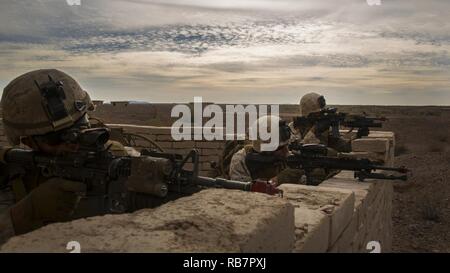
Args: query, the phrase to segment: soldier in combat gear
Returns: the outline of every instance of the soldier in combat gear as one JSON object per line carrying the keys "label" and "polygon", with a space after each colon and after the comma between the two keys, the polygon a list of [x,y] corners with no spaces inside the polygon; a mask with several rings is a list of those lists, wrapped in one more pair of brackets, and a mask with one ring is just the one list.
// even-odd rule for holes
{"label": "soldier in combat gear", "polygon": [[[66,142],[64,138],[71,129],[81,130],[90,128],[87,112],[93,110],[94,106],[89,96],[74,79],[65,73],[54,69],[32,71],[22,75],[15,79],[5,87],[2,97],[3,126],[8,142],[13,146],[21,145],[49,155],[61,155],[78,149],[78,144]],[[38,173],[32,173],[12,174],[0,163],[0,183],[2,190],[0,194],[1,207],[0,216],[0,243],[12,236],[28,232],[53,222],[67,221],[72,219],[80,200],[80,195],[86,191],[85,184],[60,178],[46,178]],[[124,148],[119,142],[110,142],[112,152],[122,156],[126,153]],[[4,154],[0,154],[0,162],[4,160]]]}
{"label": "soldier in combat gear", "polygon": [[[256,122],[258,127],[265,123],[269,123],[273,122],[279,124],[279,141],[278,148],[274,151],[261,151],[261,144],[264,143],[261,139],[252,140],[252,144],[246,145],[232,156],[230,164],[229,176],[231,180],[246,181],[251,181],[256,179],[271,180],[276,183],[276,175],[285,167],[281,165],[272,165],[274,164],[265,165],[260,162],[253,162],[248,158],[252,154],[265,154],[282,158],[284,158],[289,154],[288,145],[290,137],[290,130],[286,123],[276,116],[262,116]],[[256,128],[255,124],[253,127]]]}
{"label": "soldier in combat gear", "polygon": [[[289,126],[292,132],[291,143],[296,142],[300,144],[321,144],[328,147],[328,156],[335,156],[340,152],[351,153],[351,141],[343,139],[342,137],[333,136],[329,126],[318,124],[308,124],[294,125],[294,122],[290,122]],[[312,113],[320,112],[322,110],[326,107],[326,101],[323,95],[315,93],[308,93],[302,97],[299,104],[300,108],[300,116],[305,117]],[[286,183],[292,183],[305,184],[306,182],[303,171],[288,168],[278,175],[279,184]],[[333,170],[315,169],[312,175],[314,181],[318,184],[338,173],[338,170]]]}

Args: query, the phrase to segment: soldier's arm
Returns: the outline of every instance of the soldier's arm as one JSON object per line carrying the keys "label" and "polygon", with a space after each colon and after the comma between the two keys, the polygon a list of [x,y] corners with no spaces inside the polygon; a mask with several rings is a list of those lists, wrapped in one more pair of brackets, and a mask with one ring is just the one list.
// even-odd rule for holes
{"label": "soldier's arm", "polygon": [[235,180],[239,181],[248,182],[252,181],[252,178],[250,172],[246,166],[245,161],[245,154],[242,149],[241,151],[239,151],[234,155],[233,156],[231,160],[230,167],[229,176],[231,180]]}
{"label": "soldier's arm", "polygon": [[339,152],[343,152],[346,153],[351,152],[352,148],[351,147],[351,140],[346,140],[341,137],[335,138],[337,137],[330,136],[329,139],[328,147],[329,147]]}
{"label": "soldier's arm", "polygon": [[306,133],[301,142],[303,144],[320,144],[322,143],[320,139],[318,138],[316,133],[314,127],[313,127]]}

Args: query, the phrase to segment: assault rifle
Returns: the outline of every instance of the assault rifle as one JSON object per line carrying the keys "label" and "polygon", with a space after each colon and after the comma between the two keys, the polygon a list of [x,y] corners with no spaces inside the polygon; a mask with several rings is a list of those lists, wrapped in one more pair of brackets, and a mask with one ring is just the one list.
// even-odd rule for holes
{"label": "assault rifle", "polygon": [[[283,162],[289,167],[295,169],[300,169],[304,170],[307,180],[307,184],[311,185],[315,185],[311,176],[312,171],[317,168],[331,170],[345,170],[354,171],[354,177],[363,182],[366,178],[389,180],[407,180],[407,176],[406,174],[409,170],[404,167],[397,168],[384,166],[379,162],[374,161],[367,159],[357,159],[345,157],[327,156],[328,151],[326,146],[314,144],[306,144],[304,145],[297,145],[297,147],[292,147],[291,154],[286,158],[278,158],[270,155],[256,154],[258,153],[249,154],[249,160],[263,164],[275,164],[278,162]],[[402,175],[397,175],[374,172],[378,170],[383,171],[388,171],[400,173]]]}
{"label": "assault rifle", "polygon": [[305,117],[295,117],[293,122],[295,127],[306,126],[311,126],[316,125],[319,131],[332,127],[332,134],[335,138],[340,136],[339,129],[341,125],[345,127],[350,128],[350,132],[356,128],[358,129],[357,134],[358,137],[368,136],[371,128],[382,128],[382,122],[388,120],[384,117],[368,117],[364,115],[358,115],[338,112],[336,108],[326,108],[318,112],[311,113]]}
{"label": "assault rifle", "polygon": [[[262,181],[245,182],[199,176],[199,155],[197,150],[191,150],[188,155],[184,157],[178,154],[162,153],[144,149],[139,157],[123,156],[116,156],[109,150],[111,146],[106,147],[109,136],[109,130],[105,128],[99,128],[80,131],[71,131],[71,142],[79,143],[80,147],[77,151],[58,156],[50,155],[35,151],[16,148],[1,151],[2,161],[6,163],[10,177],[15,177],[32,173],[38,173],[47,178],[57,177],[74,181],[78,181],[86,184],[88,190],[83,198],[87,201],[89,208],[94,208],[98,214],[127,212],[132,208],[130,198],[135,193],[143,194],[164,201],[170,200],[171,193],[176,193],[181,196],[190,194],[203,187],[234,189],[245,191],[259,192],[274,195],[282,193],[268,182]],[[187,163],[191,163],[192,171],[186,168]]]}

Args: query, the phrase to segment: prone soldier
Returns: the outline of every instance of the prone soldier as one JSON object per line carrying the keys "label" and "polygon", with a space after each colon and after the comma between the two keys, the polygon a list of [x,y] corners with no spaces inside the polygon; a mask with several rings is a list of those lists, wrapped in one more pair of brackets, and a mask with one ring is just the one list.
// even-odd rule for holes
{"label": "prone soldier", "polygon": [[[77,81],[65,73],[54,69],[43,69],[29,72],[18,77],[5,87],[1,100],[4,131],[9,143],[13,146],[25,146],[30,149],[49,156],[62,156],[80,149],[80,144],[69,140],[75,133],[85,130],[98,130],[91,128],[88,113],[95,108],[88,93],[81,88]],[[93,215],[87,207],[83,208],[79,206],[82,197],[86,191],[86,184],[57,177],[46,177],[38,172],[17,172],[6,167],[5,157],[9,147],[2,147],[0,155],[0,184],[1,188],[0,197],[3,206],[0,212],[0,244],[11,236],[26,233],[49,223],[67,221],[82,215]],[[108,140],[106,144],[113,155],[124,156],[130,154],[120,142]]]}
{"label": "prone soldier", "polygon": [[[186,156],[149,150],[133,151],[129,154],[122,144],[110,140],[109,129],[101,126],[93,128],[89,121],[88,112],[94,108],[89,96],[73,78],[63,72],[51,69],[32,71],[16,78],[5,88],[2,97],[3,123],[5,134],[12,147],[0,147],[0,154],[0,214],[0,244],[12,236],[27,233],[50,223],[67,221],[79,218],[106,214],[131,212],[138,209],[158,206],[168,201],[194,193],[206,187],[216,187],[274,194],[281,192],[267,183],[258,181],[244,182],[198,176],[199,153],[194,149]],[[191,159],[195,171],[189,171],[183,168]]]}
{"label": "prone soldier", "polygon": [[[63,134],[73,128],[84,129],[89,128],[88,111],[93,110],[94,106],[89,96],[73,78],[59,70],[37,70],[22,75],[15,79],[5,87],[2,97],[3,124],[5,133],[9,143],[14,146],[23,145],[31,149],[50,155],[60,155],[77,149],[77,145],[62,141]],[[3,164],[2,169],[2,198],[9,200],[11,207],[1,212],[0,221],[0,242],[15,234],[23,234],[51,222],[66,221],[70,219],[80,199],[78,194],[86,190],[85,185],[78,182],[57,178],[46,178],[38,173],[12,173]],[[4,164],[4,157],[7,149],[2,149],[1,160]]]}
{"label": "prone soldier", "polygon": [[[290,139],[291,144],[318,144],[325,145],[328,149],[328,156],[335,156],[340,152],[351,152],[351,140],[346,140],[339,136],[332,134],[328,123],[324,124],[304,123],[298,124],[295,122],[290,122],[289,126],[292,132],[291,141]],[[321,112],[326,106],[326,101],[323,95],[315,93],[308,93],[303,96],[300,101],[300,117],[306,117],[311,114]],[[306,180],[303,170],[287,168],[277,176],[280,184],[285,183],[292,183],[305,184]],[[333,176],[339,172],[338,170],[327,170],[318,168],[313,171],[311,175],[311,180],[315,184],[319,184],[323,181]]]}
{"label": "prone soldier", "polygon": [[253,126],[254,128],[266,125],[263,124],[278,124],[279,128],[279,143],[277,148],[273,151],[262,151],[261,146],[264,142],[260,138],[253,140],[251,144],[245,146],[234,154],[231,159],[229,173],[229,179],[241,181],[251,181],[256,179],[260,179],[268,181],[271,180],[276,184],[276,176],[286,167],[282,164],[278,164],[259,162],[251,160],[252,155],[265,155],[282,158],[286,158],[289,153],[288,146],[291,135],[290,129],[286,123],[278,117],[273,115],[271,116],[264,116],[259,118]]}

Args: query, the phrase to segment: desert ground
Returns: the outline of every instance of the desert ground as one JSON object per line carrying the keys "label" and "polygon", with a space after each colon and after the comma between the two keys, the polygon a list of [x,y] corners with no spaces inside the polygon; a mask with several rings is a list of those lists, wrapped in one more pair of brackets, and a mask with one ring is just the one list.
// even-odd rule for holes
{"label": "desert ground", "polygon": [[[396,166],[405,166],[411,170],[409,181],[405,182],[393,182],[395,191],[393,218],[393,252],[450,252],[450,186],[448,178],[450,174],[450,107],[418,106],[342,106],[335,106],[342,112],[361,113],[366,113],[371,116],[383,116],[389,119],[380,130],[394,131],[396,135]],[[125,108],[106,104],[98,107],[94,116],[108,123],[122,123],[161,126],[168,126],[175,120],[169,116],[173,104],[129,105]],[[291,116],[296,114],[299,106],[293,105],[281,105],[281,116]]]}

